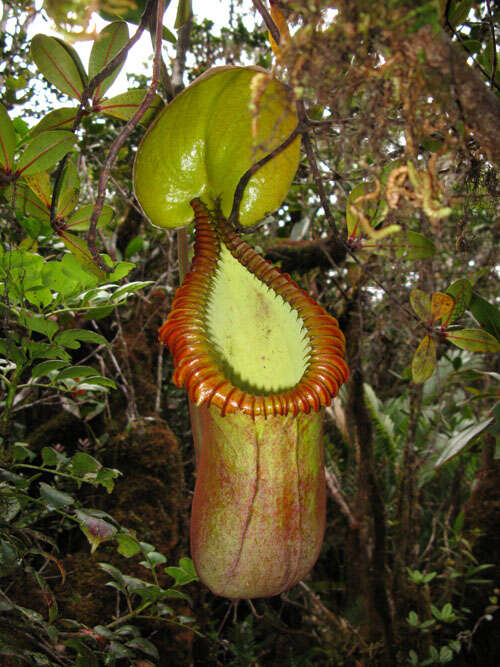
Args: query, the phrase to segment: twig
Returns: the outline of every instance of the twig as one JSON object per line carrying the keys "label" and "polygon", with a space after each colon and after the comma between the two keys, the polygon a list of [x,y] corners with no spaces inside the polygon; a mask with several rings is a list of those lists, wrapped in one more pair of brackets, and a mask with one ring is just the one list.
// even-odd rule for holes
{"label": "twig", "polygon": [[239,216],[239,210],[244,192],[247,185],[252,176],[262,167],[288,147],[304,130],[303,126],[299,123],[283,143],[252,165],[243,175],[240,179],[236,187],[231,212],[227,222],[237,229],[240,229]]}
{"label": "twig", "polygon": [[327,489],[333,499],[338,505],[341,511],[347,519],[350,527],[351,528],[357,527],[358,523],[354,517],[350,508],[342,493],[338,480],[335,474],[325,466],[325,474]]}
{"label": "twig", "polygon": [[260,14],[264,21],[268,30],[278,46],[281,40],[280,32],[278,28],[274,22],[271,16],[261,0],[252,0],[253,4],[255,8]]}
{"label": "twig", "polygon": [[[120,50],[98,74],[92,78],[82,92],[80,103],[75,116],[71,131],[74,133],[78,128],[83,117],[87,112],[86,106],[88,101],[101,82],[118,66],[123,62],[132,46],[139,40],[147,24],[149,17],[154,6],[155,0],[150,0],[145,10],[140,23],[135,33]],[[68,153],[60,161],[56,171],[53,191],[50,209],[50,223],[53,230],[58,234],[59,226],[56,216],[57,201],[62,181],[62,174],[68,159]]]}
{"label": "twig", "polygon": [[[100,175],[97,198],[91,216],[87,241],[90,252],[98,267],[107,273],[111,273],[113,268],[105,264],[96,247],[96,232],[98,219],[101,213],[105,199],[107,183],[110,177],[111,169],[122,146],[135,128],[149,106],[157,90],[160,74],[162,30],[158,28],[155,39],[154,62],[152,80],[149,88],[142,102],[132,117],[126,124],[111,145]],[[161,27],[165,0],[158,0],[156,18],[157,25]]]}

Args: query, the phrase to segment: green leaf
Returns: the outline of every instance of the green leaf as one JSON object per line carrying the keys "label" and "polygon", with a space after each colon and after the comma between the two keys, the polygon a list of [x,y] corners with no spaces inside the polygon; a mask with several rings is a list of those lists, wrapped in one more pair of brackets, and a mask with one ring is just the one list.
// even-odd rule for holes
{"label": "green leaf", "polygon": [[[66,224],[66,228],[70,228],[74,231],[87,231],[89,228],[91,215],[94,208],[93,204],[82,206],[82,207],[72,214]],[[106,227],[112,220],[114,213],[112,208],[108,205],[104,205],[98,219],[97,224],[100,228]]]}
{"label": "green leaf", "polygon": [[453,297],[455,304],[450,316],[447,321],[448,324],[461,317],[468,307],[472,296],[472,286],[468,280],[463,278],[455,281],[450,285],[446,291],[446,293]]}
{"label": "green leaf", "polygon": [[63,41],[56,38],[38,34],[31,40],[31,55],[38,68],[49,82],[56,86],[60,91],[79,100],[87,81],[81,61],[75,50]]}
{"label": "green leaf", "polygon": [[[116,55],[128,41],[129,37],[128,28],[126,23],[122,21],[116,21],[106,26],[100,33],[95,40],[93,44],[89,60],[89,77],[92,78],[101,72]],[[105,92],[112,84],[118,75],[123,65],[124,59],[121,64],[116,67],[108,77],[98,85],[93,96],[94,103],[103,97]]]}
{"label": "green leaf", "polygon": [[71,159],[66,164],[64,169],[60,187],[57,198],[56,207],[56,218],[59,220],[64,220],[71,214],[77,204],[80,187],[80,180],[77,168]]}
{"label": "green leaf", "polygon": [[73,133],[62,130],[41,133],[35,136],[25,148],[16,166],[17,171],[25,176],[50,169],[65,155],[69,152],[75,149],[76,137]]}
{"label": "green leaf", "polygon": [[432,321],[431,300],[430,296],[421,290],[417,289],[412,291],[410,295],[410,303],[414,311],[421,320],[425,322]]}
{"label": "green leaf", "polygon": [[16,135],[14,126],[4,106],[0,103],[0,167],[9,173],[13,171],[13,158],[16,146]]}
{"label": "green leaf", "polygon": [[79,388],[83,390],[93,391],[102,387],[107,388],[116,389],[116,385],[114,381],[108,378],[106,378],[101,376],[89,377],[85,382],[79,384]]}
{"label": "green leaf", "polygon": [[118,544],[118,552],[127,558],[129,558],[139,553],[141,550],[139,543],[137,539],[131,535],[124,533],[119,533],[116,537]]}
{"label": "green leaf", "polygon": [[[99,3],[98,13],[106,20],[111,21],[118,19],[137,24],[141,21],[142,14],[143,14],[147,4],[147,0],[129,0],[126,2],[113,2]],[[165,1],[165,9],[169,4],[170,0]]]}
{"label": "green leaf", "polygon": [[174,26],[177,30],[178,29],[183,26],[188,20],[192,12],[191,0],[178,0],[178,4],[176,18]]}
{"label": "green leaf", "polygon": [[135,236],[127,245],[124,254],[125,259],[128,259],[134,255],[142,250],[144,246],[144,239],[140,236]]}
{"label": "green leaf", "polygon": [[83,378],[96,375],[96,371],[93,367],[81,365],[77,365],[66,368],[57,375],[58,380],[68,379]]}
{"label": "green leaf", "polygon": [[117,300],[121,297],[137,291],[146,287],[154,283],[152,281],[134,281],[122,286],[115,290],[113,294],[113,301]]}
{"label": "green leaf", "polygon": [[193,581],[197,581],[198,577],[193,563],[191,559],[186,557],[180,559],[178,567],[166,567],[164,571],[175,579],[175,585],[185,585]]}
{"label": "green leaf", "polygon": [[56,322],[45,317],[29,311],[23,310],[18,314],[18,323],[22,326],[26,327],[29,330],[46,335],[50,340],[58,330],[59,326]]}
{"label": "green leaf", "polygon": [[473,0],[455,0],[455,2],[451,2],[447,12],[447,20],[451,27],[454,28],[463,22],[467,17],[471,9],[474,2]]}
{"label": "green leaf", "polygon": [[113,273],[109,274],[109,280],[116,282],[120,280],[124,277],[134,268],[135,268],[135,264],[130,262],[119,262],[115,265]]}
{"label": "green leaf", "polygon": [[[127,91],[112,98],[104,99],[96,106],[96,110],[100,111],[109,116],[118,118],[122,120],[129,120],[134,114],[144,99],[147,92],[146,90],[140,90],[136,89]],[[141,118],[140,123],[144,126],[148,126],[151,121],[164,106],[160,96],[155,94],[147,110]]]}
{"label": "green leaf", "polygon": [[451,332],[448,331],[443,334],[447,340],[455,345],[459,348],[475,352],[494,353],[500,351],[500,342],[493,336],[486,331],[481,329],[464,329]]}
{"label": "green leaf", "polygon": [[46,131],[61,130],[72,131],[74,122],[77,112],[77,108],[67,107],[61,107],[46,114],[30,132],[30,136],[33,137],[41,133]]}
{"label": "green leaf", "polygon": [[37,378],[46,375],[52,371],[60,369],[68,365],[66,361],[60,360],[50,360],[39,363],[32,370],[31,374],[33,378]]}
{"label": "green leaf", "polygon": [[76,349],[80,348],[80,342],[87,342],[108,345],[107,340],[101,335],[93,331],[78,329],[73,329],[71,330],[63,331],[57,335],[54,341],[56,344],[72,349]]}
{"label": "green leaf", "polygon": [[436,364],[436,348],[435,343],[432,337],[426,335],[422,340],[413,357],[411,366],[412,372],[412,378],[415,383],[423,383],[433,374]]}
{"label": "green leaf", "polygon": [[437,460],[434,466],[436,469],[448,462],[456,456],[462,453],[471,445],[472,445],[476,437],[482,433],[493,421],[495,417],[492,417],[477,424],[470,426],[451,438],[445,443]]}
{"label": "green leaf", "polygon": [[53,487],[41,481],[40,486],[40,497],[49,505],[54,508],[65,507],[74,504],[75,500],[72,496]]}
{"label": "green leaf", "polygon": [[[14,205],[17,212],[26,217],[33,218],[43,223],[48,223],[50,216],[50,202],[46,203],[36,196],[27,183],[21,181],[16,184]],[[11,201],[14,194],[14,189],[7,188],[4,192],[8,200]],[[32,229],[34,238],[36,238],[44,226],[39,224],[37,229]]]}
{"label": "green leaf", "polygon": [[159,659],[159,654],[157,648],[149,641],[141,637],[137,637],[127,642],[127,647],[140,650],[153,658],[158,661]]}
{"label": "green leaf", "polygon": [[88,271],[101,280],[105,280],[107,275],[104,271],[97,266],[91,254],[86,241],[64,230],[59,232],[60,237],[66,247],[82,265]]}
{"label": "green leaf", "polygon": [[54,448],[50,447],[42,447],[42,466],[48,466],[52,467],[57,465],[59,461],[59,454]]}
{"label": "green leaf", "polygon": [[407,244],[408,249],[406,257],[411,260],[416,259],[423,259],[432,256],[436,251],[436,247],[433,241],[430,240],[421,234],[413,231],[408,230],[406,233]]}
{"label": "green leaf", "polygon": [[500,341],[500,310],[481,297],[477,294],[473,292],[469,306],[469,310],[482,327],[499,341]]}
{"label": "green leaf", "polygon": [[78,452],[71,458],[71,466],[73,471],[76,475],[83,476],[89,473],[93,473],[98,471],[102,466],[96,459],[85,452]]}

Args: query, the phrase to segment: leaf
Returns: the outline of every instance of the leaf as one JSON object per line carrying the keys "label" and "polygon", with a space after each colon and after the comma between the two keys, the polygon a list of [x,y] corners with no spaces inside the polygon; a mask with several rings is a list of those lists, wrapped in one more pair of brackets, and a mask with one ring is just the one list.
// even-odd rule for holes
{"label": "leaf", "polygon": [[77,510],[76,514],[79,521],[82,532],[84,533],[91,545],[91,553],[94,553],[95,551],[102,542],[110,540],[116,535],[117,531],[116,527],[100,518],[96,516],[93,516],[82,510]]}
{"label": "leaf", "polygon": [[98,471],[102,466],[96,459],[85,452],[78,452],[71,458],[71,466],[73,471],[76,475],[83,476],[89,473],[93,473]]}
{"label": "leaf", "polygon": [[500,341],[500,310],[481,297],[477,294],[473,293],[470,301],[469,308],[470,311],[474,317],[482,327],[499,341]]}
{"label": "leaf", "polygon": [[[290,34],[286,20],[277,4],[271,0],[270,5],[270,11],[272,19],[277,27],[281,37],[280,44],[282,45],[290,39]],[[282,54],[282,48],[277,43],[269,31],[268,35],[271,47],[278,61],[280,61]]]}
{"label": "leaf", "polygon": [[65,155],[69,152],[75,149],[76,137],[73,133],[62,130],[41,133],[35,136],[25,148],[16,166],[16,171],[25,176],[50,169]]}
{"label": "leaf", "polygon": [[30,132],[30,136],[33,137],[45,131],[62,130],[72,131],[74,122],[77,112],[77,108],[67,107],[61,107],[46,114]]}
{"label": "leaf", "polygon": [[178,567],[169,567],[165,568],[165,572],[175,579],[175,585],[185,585],[190,582],[198,580],[198,577],[192,561],[190,558],[181,558]]}
{"label": "leaf", "polygon": [[65,165],[56,204],[56,219],[63,220],[71,214],[77,204],[80,187],[80,181],[78,171],[73,161],[69,160]]}
{"label": "leaf", "polygon": [[52,194],[52,189],[49,176],[47,172],[39,172],[32,175],[25,176],[24,179],[30,189],[43,204],[47,210],[47,214],[49,214]]}
{"label": "leaf", "polygon": [[443,333],[447,340],[455,345],[459,348],[475,352],[494,353],[500,351],[500,342],[493,336],[486,331],[481,329],[464,329],[456,331]]}
{"label": "leaf", "polygon": [[159,660],[159,654],[157,648],[149,641],[141,637],[137,637],[127,642],[127,647],[140,650],[150,656],[157,661]]}
{"label": "leaf", "polygon": [[[106,26],[100,33],[95,40],[93,44],[89,60],[89,77],[92,78],[101,72],[116,55],[128,41],[129,35],[127,24],[122,21],[116,21]],[[97,86],[93,96],[93,101],[95,102],[102,98],[105,92],[112,84],[118,75],[124,63],[124,58],[121,63],[114,69],[108,77]]]}
{"label": "leaf", "polygon": [[410,303],[414,311],[421,320],[425,322],[428,322],[432,320],[431,299],[428,294],[418,289],[412,291],[410,295]]}
{"label": "leaf", "polygon": [[117,549],[119,553],[127,558],[129,558],[139,553],[141,550],[138,540],[134,537],[125,533],[119,533],[116,537],[118,543],[118,547]]}
{"label": "leaf", "polygon": [[101,280],[106,278],[107,274],[98,267],[94,261],[89,249],[86,241],[64,230],[59,232],[60,237],[66,247],[75,257],[85,269]]}
{"label": "leaf", "polygon": [[444,324],[444,322],[453,309],[455,304],[454,299],[450,295],[440,292],[433,292],[431,300],[431,313],[433,321],[441,319]]}
{"label": "leaf", "polygon": [[72,496],[57,489],[41,481],[40,486],[40,497],[49,505],[54,508],[62,507],[66,507],[72,504],[74,504],[75,500]]}
{"label": "leaf", "polygon": [[178,4],[176,18],[174,26],[177,30],[178,29],[183,26],[188,20],[192,12],[191,0],[178,0]]}
{"label": "leaf", "polygon": [[22,326],[26,327],[28,330],[43,334],[44,335],[51,339],[58,330],[59,326],[55,321],[48,319],[42,315],[28,311],[22,310],[18,316],[18,323]]}
{"label": "leaf", "polygon": [[13,158],[16,146],[16,135],[14,126],[4,106],[0,103],[0,168],[2,168],[9,173],[13,171]]}
{"label": "leaf", "polygon": [[31,42],[31,55],[38,68],[49,82],[56,86],[60,91],[79,100],[86,84],[86,77],[79,57],[74,49],[67,44],[56,38],[39,34],[34,36]]}
{"label": "leaf", "polygon": [[462,316],[468,307],[472,296],[472,287],[470,283],[467,279],[458,279],[451,284],[446,291],[446,293],[452,296],[455,301],[454,307],[447,321],[447,325]]}
{"label": "leaf", "polygon": [[58,374],[57,379],[60,380],[71,378],[70,379],[82,378],[86,377],[95,376],[97,372],[93,367],[81,365],[69,366],[71,367],[66,368]]}
{"label": "leaf", "polygon": [[494,421],[494,416],[477,424],[470,426],[451,438],[449,440],[443,447],[439,457],[435,463],[434,467],[436,469],[448,462],[456,456],[464,452],[469,446],[473,444],[474,439],[481,433]]}
{"label": "leaf", "polygon": [[423,259],[432,256],[436,251],[436,247],[433,241],[430,240],[421,234],[413,231],[408,230],[406,233],[406,237],[408,244],[408,250],[406,255],[407,259],[413,260],[414,259]]}
{"label": "leaf", "polygon": [[[127,91],[112,98],[104,99],[97,105],[96,109],[109,116],[118,118],[122,120],[128,120],[134,115],[148,91],[136,89]],[[162,108],[164,105],[159,95],[155,95],[140,121],[141,125],[148,126],[151,121]]]}
{"label": "leaf", "polygon": [[32,377],[35,378],[41,377],[55,370],[58,370],[68,365],[66,361],[60,360],[49,360],[40,363],[36,365],[33,369],[31,373]]}
{"label": "leaf", "polygon": [[[87,231],[89,227],[92,212],[94,208],[94,204],[91,204],[83,206],[73,213],[66,224],[66,228],[70,228],[74,231]],[[108,205],[104,205],[98,219],[97,224],[100,227],[106,227],[112,220],[114,213],[112,208]]]}
{"label": "leaf", "polygon": [[433,338],[428,335],[426,335],[422,340],[413,357],[411,366],[412,372],[412,378],[415,383],[423,383],[433,374],[436,364],[436,346]]}
{"label": "leaf", "polygon": [[85,342],[108,345],[107,340],[101,335],[92,331],[80,329],[71,329],[60,333],[56,336],[54,342],[59,345],[72,349],[80,349],[80,342]]}

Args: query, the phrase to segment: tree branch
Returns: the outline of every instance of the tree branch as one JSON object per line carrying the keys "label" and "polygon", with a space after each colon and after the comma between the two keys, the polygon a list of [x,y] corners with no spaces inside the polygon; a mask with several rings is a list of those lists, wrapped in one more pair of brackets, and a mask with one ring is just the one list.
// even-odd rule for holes
{"label": "tree branch", "polygon": [[[121,148],[134,129],[149,106],[156,92],[159,83],[160,75],[162,32],[161,28],[156,30],[155,41],[153,73],[150,87],[142,102],[132,117],[125,125],[111,145],[99,178],[98,193],[90,221],[90,225],[87,239],[90,253],[98,266],[107,273],[111,273],[113,268],[105,264],[96,247],[96,235],[97,223],[105,200],[106,188],[111,173],[111,169]],[[157,0],[156,24],[159,28],[162,24],[165,0]]]}
{"label": "tree branch", "polygon": [[417,63],[422,52],[428,65],[444,79],[451,84],[457,103],[462,111],[465,123],[473,132],[485,154],[493,161],[500,161],[500,100],[486,84],[480,75],[468,65],[465,54],[453,44],[444,32],[436,35],[429,25],[425,25],[403,43],[403,50],[406,56]]}

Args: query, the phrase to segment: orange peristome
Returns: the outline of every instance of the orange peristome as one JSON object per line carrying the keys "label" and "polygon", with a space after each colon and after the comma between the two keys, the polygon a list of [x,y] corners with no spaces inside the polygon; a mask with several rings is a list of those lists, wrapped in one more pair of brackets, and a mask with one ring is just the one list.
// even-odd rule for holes
{"label": "orange peristome", "polygon": [[[214,220],[200,200],[193,200],[191,204],[195,213],[196,230],[195,253],[191,270],[176,293],[169,316],[159,331],[160,340],[169,347],[175,366],[173,380],[176,385],[185,387],[191,401],[197,405],[216,406],[223,415],[241,412],[253,418],[292,415],[317,411],[331,403],[341,384],[347,380],[349,372],[344,360],[345,340],[337,322],[286,274],[282,273],[259,255],[231,229],[220,216]],[[213,351],[214,346],[207,333],[206,310],[211,288],[211,280],[216,272],[222,244],[226,246],[235,259],[259,280],[278,295],[294,309],[302,322],[310,345],[306,369],[300,380],[293,387],[279,392],[259,395],[235,386],[226,376]]]}

